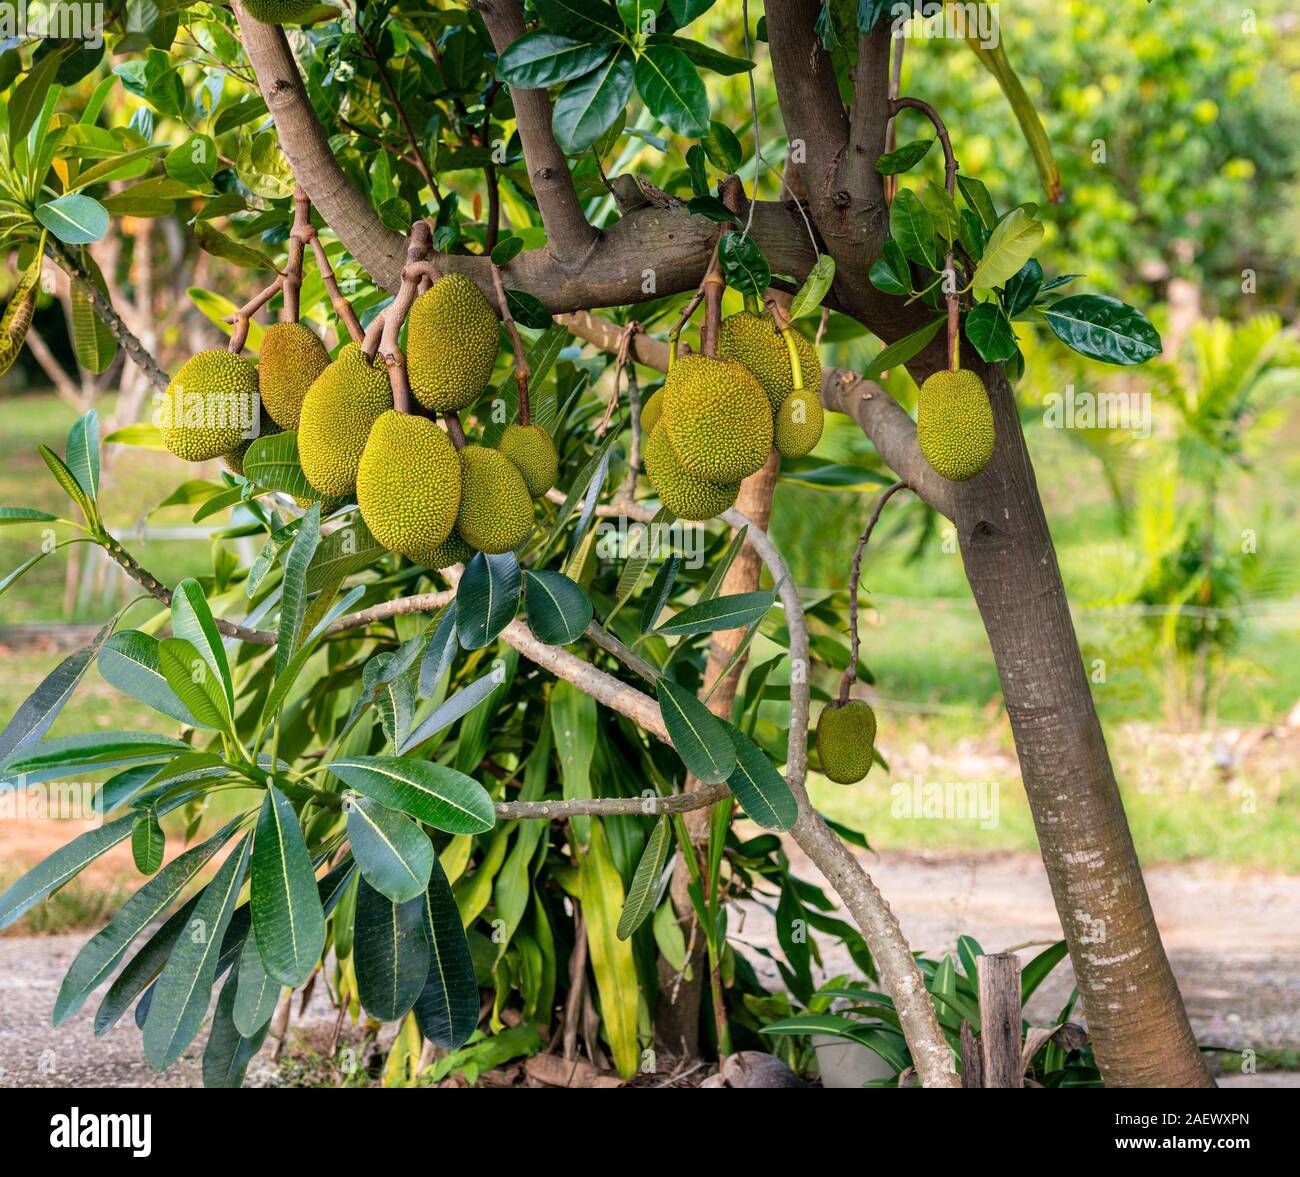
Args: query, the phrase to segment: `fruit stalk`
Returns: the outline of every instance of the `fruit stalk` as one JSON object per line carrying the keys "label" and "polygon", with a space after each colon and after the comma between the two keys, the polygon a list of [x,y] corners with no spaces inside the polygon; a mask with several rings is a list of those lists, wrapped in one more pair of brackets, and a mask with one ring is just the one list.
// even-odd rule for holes
{"label": "fruit stalk", "polygon": [[530,425],[529,386],[531,369],[528,363],[526,349],[510,310],[503,283],[500,268],[493,262],[491,266],[492,279],[501,319],[510,337],[515,359],[514,375],[518,391],[518,420],[522,426]]}
{"label": "fruit stalk", "polygon": [[361,347],[367,359],[372,361],[377,353],[387,367],[392,388],[394,410],[404,414],[411,414],[411,396],[405,358],[398,341],[400,331],[417,296],[421,279],[426,273],[423,264],[432,245],[432,234],[428,223],[422,219],[412,225],[407,252],[407,259],[398,293],[393,302],[382,314],[382,325],[377,340],[368,331]]}

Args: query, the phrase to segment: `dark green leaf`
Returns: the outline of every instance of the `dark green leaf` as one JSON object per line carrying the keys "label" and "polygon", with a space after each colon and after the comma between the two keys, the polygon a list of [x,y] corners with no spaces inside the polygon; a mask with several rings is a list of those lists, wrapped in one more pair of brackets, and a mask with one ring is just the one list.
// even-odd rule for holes
{"label": "dark green leaf", "polygon": [[[250,1061],[261,1047],[269,1030],[269,1017],[249,1036],[243,1036],[236,1023],[240,994],[243,988],[242,974],[232,970],[221,990],[202,1058],[202,1078],[205,1089],[235,1089],[241,1086]],[[243,958],[250,954],[246,945]]]}
{"label": "dark green leaf", "polygon": [[986,186],[979,180],[959,172],[957,176],[958,188],[966,203],[978,218],[983,229],[987,231],[993,230],[998,223],[999,219]]}
{"label": "dark green leaf", "polygon": [[709,105],[707,92],[695,66],[682,50],[673,45],[649,44],[636,62],[635,71],[636,86],[651,113],[680,135],[693,137],[707,134],[709,127]]}
{"label": "dark green leaf", "polygon": [[671,844],[671,818],[664,814],[658,820],[639,861],[627,894],[616,932],[618,939],[627,940],[653,911],[658,897],[660,882]]}
{"label": "dark green leaf", "polygon": [[55,50],[34,62],[25,77],[14,89],[8,100],[8,139],[12,157],[13,145],[26,138],[41,111],[64,55],[63,50]]}
{"label": "dark green leaf", "polygon": [[413,1009],[421,1034],[435,1046],[454,1051],[466,1042],[476,1027],[479,1010],[479,993],[474,967],[460,914],[441,864],[435,860],[424,902],[423,919],[430,952],[428,976]]}
{"label": "dark green leaf", "polygon": [[976,305],[965,317],[965,334],[985,362],[996,363],[1010,359],[1017,351],[1017,343],[1010,321],[1000,305],[995,302],[987,302]]}
{"label": "dark green leaf", "polygon": [[708,132],[701,140],[701,145],[709,161],[721,172],[731,174],[739,168],[744,156],[740,142],[734,132],[720,122],[710,121]]}
{"label": "dark green leaf", "polygon": [[508,46],[497,61],[497,77],[512,86],[527,88],[543,88],[572,80],[590,72],[603,63],[613,51],[612,44],[590,44],[545,30],[541,30],[525,35]]}
{"label": "dark green leaf", "polygon": [[721,266],[728,285],[743,295],[751,295],[761,298],[771,282],[771,266],[753,238],[730,231],[724,235],[720,243],[718,253]]}
{"label": "dark green leaf", "polygon": [[552,124],[555,137],[562,150],[571,155],[580,154],[602,136],[617,120],[622,113],[632,93],[635,75],[635,62],[630,50],[621,46],[612,56],[587,75],[567,83],[555,103]]}
{"label": "dark green leaf", "polygon": [[1052,332],[1066,345],[1086,356],[1111,364],[1135,366],[1159,355],[1162,345],[1159,334],[1141,311],[1109,296],[1077,295],[1059,300],[1042,310]]}
{"label": "dark green leaf", "polygon": [[521,576],[518,561],[513,551],[501,555],[475,554],[461,579],[456,596],[456,623],[460,644],[467,649],[478,649],[490,644],[513,619],[517,610],[521,588]]}
{"label": "dark green leaf", "polygon": [[1008,317],[1013,317],[1027,309],[1033,302],[1042,286],[1043,272],[1040,263],[1034,258],[1030,258],[1016,275],[1009,279],[1003,288],[1003,305]]}
{"label": "dark green leaf", "polygon": [[773,604],[775,593],[771,591],[758,591],[715,598],[698,603],[683,610],[658,627],[655,632],[665,635],[704,633],[747,627],[764,616]]}
{"label": "dark green leaf", "polygon": [[425,897],[421,895],[402,904],[393,903],[376,890],[362,877],[358,883],[354,927],[353,958],[360,1001],[369,1014],[382,1021],[397,1021],[411,1009],[426,985],[430,967],[430,946],[425,924]]}
{"label": "dark green leaf", "polygon": [[156,811],[151,808],[137,813],[132,828],[131,841],[133,858],[138,871],[145,875],[154,875],[162,865],[165,848],[165,838]]}
{"label": "dark green leaf", "polygon": [[749,60],[728,55],[705,43],[671,35],[657,34],[650,38],[650,44],[672,46],[679,50],[696,66],[724,76],[731,76],[748,72],[754,68],[754,62]]}
{"label": "dark green leaf", "polygon": [[276,673],[281,675],[291,661],[296,650],[307,605],[306,572],[315,553],[320,536],[320,505],[314,502],[303,518],[298,532],[286,558],[280,610],[276,656]]}
{"label": "dark green leaf", "polygon": [[877,355],[864,373],[866,379],[876,379],[885,371],[904,364],[917,355],[930,343],[946,320],[940,317],[887,346]]}
{"label": "dark green leaf", "polygon": [[689,771],[704,783],[715,783],[727,780],[736,768],[736,752],[729,735],[728,726],[718,719],[689,691],[666,679],[659,679],[656,689],[662,715],[674,747]]}
{"label": "dark green leaf", "polygon": [[941,260],[935,239],[935,228],[930,212],[917,194],[909,189],[899,189],[891,205],[889,217],[891,237],[899,246],[904,256],[936,272],[941,268]]}
{"label": "dark green leaf", "polygon": [[798,816],[797,802],[786,780],[773,765],[764,751],[746,734],[729,725],[726,730],[734,745],[736,756],[735,770],[728,779],[728,786],[737,798],[749,818],[766,829],[784,831],[791,828]]}
{"label": "dark green leaf", "polygon": [[293,806],[275,785],[268,785],[257,825],[252,857],[251,918],[258,949],[269,976],[293,988],[307,981],[325,946],[325,924],[311,862]]}
{"label": "dark green leaf", "polygon": [[680,556],[673,554],[661,564],[657,571],[648,596],[643,606],[640,622],[642,632],[647,634],[654,629],[656,622],[670,595],[681,563]]}
{"label": "dark green leaf", "polygon": [[502,238],[492,250],[491,257],[493,264],[500,266],[506,265],[524,249],[524,242],[521,237],[511,234]]}
{"label": "dark green leaf", "polygon": [[182,638],[167,638],[159,642],[157,648],[158,666],[169,687],[193,716],[198,725],[214,730],[230,731],[231,719],[226,698],[216,676],[193,644]]}
{"label": "dark green leaf", "polygon": [[160,668],[158,639],[140,631],[126,630],[113,634],[105,643],[98,656],[97,665],[100,673],[112,686],[181,723],[194,725],[197,720],[168,684]]}
{"label": "dark green leaf", "polygon": [[1068,951],[1068,944],[1064,939],[1052,945],[1025,964],[1021,974],[1022,1004],[1028,1001],[1030,997],[1066,955]]}
{"label": "dark green leaf", "polygon": [[457,649],[456,618],[456,605],[454,599],[440,616],[424,652],[418,676],[417,698],[428,698],[433,695],[443,674],[450,665]]}
{"label": "dark green leaf", "polygon": [[167,758],[178,751],[189,752],[192,747],[183,741],[150,733],[111,732],[72,735],[45,740],[6,762],[4,766],[5,777],[24,774],[30,777],[52,773],[49,779],[94,766],[104,767],[123,763]]}
{"label": "dark green leaf", "polygon": [[348,834],[353,854],[366,881],[393,903],[402,903],[423,894],[427,887],[434,860],[434,852],[428,836],[406,815],[387,808],[368,797],[349,794],[345,804]]}
{"label": "dark green leaf", "polygon": [[895,175],[907,172],[923,159],[928,153],[935,139],[911,141],[910,142],[880,156],[876,162],[876,170],[883,175]]}
{"label": "dark green leaf", "polygon": [[235,971],[238,986],[233,1013],[234,1025],[244,1037],[251,1037],[267,1026],[278,1002],[281,986],[267,974],[254,937],[247,937],[243,944]]}
{"label": "dark green leaf", "polygon": [[403,756],[465,716],[493,696],[502,683],[502,676],[494,669],[450,696],[413,730],[397,747],[398,754]]}
{"label": "dark green leaf", "polygon": [[834,280],[836,269],[834,259],[826,254],[819,254],[817,260],[810,270],[805,280],[791,300],[789,314],[790,319],[796,319],[810,314],[819,309]]}
{"label": "dark green leaf", "polygon": [[585,592],[573,580],[559,572],[525,570],[524,575],[526,612],[529,625],[536,637],[546,644],[565,645],[577,640],[592,620],[594,613],[593,607]]}
{"label": "dark green leaf", "polygon": [[492,828],[496,821],[491,799],[477,781],[449,767],[425,761],[394,757],[361,756],[332,761],[329,765],[331,772],[346,784],[390,808],[405,812],[427,824],[453,834],[478,834]]}
{"label": "dark green leaf", "polygon": [[714,0],[668,0],[667,6],[677,27],[681,28],[688,24],[713,6]]}
{"label": "dark green leaf", "polygon": [[709,194],[701,194],[694,197],[686,203],[688,211],[695,215],[703,216],[717,223],[724,224],[741,224],[739,218],[716,197]]}
{"label": "dark green leaf", "polygon": [[581,41],[608,41],[620,39],[623,33],[622,21],[613,7],[601,0],[535,0],[534,7],[547,29]]}
{"label": "dark green leaf", "polygon": [[519,325],[535,330],[545,330],[551,327],[553,321],[550,313],[540,299],[527,292],[506,288],[507,303],[512,316]]}
{"label": "dark green leaf", "polygon": [[202,589],[196,580],[191,578],[180,581],[173,593],[171,604],[173,633],[193,644],[217,676],[224,690],[229,710],[233,712],[234,696],[228,660],[223,642]]}

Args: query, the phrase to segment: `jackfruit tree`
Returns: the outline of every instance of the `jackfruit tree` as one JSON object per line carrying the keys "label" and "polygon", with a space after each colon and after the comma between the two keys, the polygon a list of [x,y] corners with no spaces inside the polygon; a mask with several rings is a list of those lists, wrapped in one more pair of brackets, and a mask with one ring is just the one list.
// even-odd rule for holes
{"label": "jackfruit tree", "polygon": [[[19,349],[44,259],[71,276],[102,323],[159,388],[156,418],[105,440],[160,445],[187,463],[225,458],[226,470],[188,492],[201,520],[221,515],[211,576],[165,585],[103,523],[98,420],[89,413],[47,463],[81,518],[6,506],[0,521],[64,529],[63,543],[98,544],[165,609],[131,629],[118,616],[47,679],[0,735],[0,773],[12,784],[111,770],[100,797],[109,817],[0,895],[0,922],[11,923],[111,846],[129,838],[148,881],[74,961],[53,1012],[65,1021],[119,968],[95,1018],[106,1031],[134,1005],[149,1063],[170,1066],[193,1041],[221,984],[204,1058],[205,1081],[236,1086],[290,991],[320,976],[351,1015],[401,1024],[386,1076],[413,1080],[423,1050],[457,1066],[494,1037],[527,1054],[558,1033],[631,1076],[649,1050],[725,1053],[761,1037],[762,982],[727,939],[726,904],[737,895],[779,896],[781,911],[844,941],[892,1005],[898,1054],[926,1086],[956,1086],[960,1026],[939,1015],[893,914],[848,846],[862,837],[821,818],[803,787],[810,766],[846,786],[872,788],[878,717],[852,690],[865,674],[857,629],[859,567],[880,511],[902,489],[952,525],[990,643],[1092,1041],[1069,1064],[1114,1086],[1210,1083],[1161,944],[1086,677],[1015,402],[1025,333],[1040,330],[1098,362],[1134,366],[1158,354],[1161,340],[1141,310],[1043,273],[1037,198],[1062,199],[1050,146],[1003,46],[985,56],[1039,167],[1005,210],[955,154],[962,114],[901,93],[901,27],[889,4],[791,0],[756,14],[733,1],[475,0],[468,7],[235,0],[162,12],[149,31],[111,29],[112,73],[56,48],[22,61],[6,124],[12,173],[29,172],[0,226],[24,273],[4,320],[6,359]],[[83,247],[122,215],[174,216],[220,268],[273,269],[274,279],[243,303],[204,291],[199,303],[228,338],[163,374],[98,285]],[[832,413],[856,422],[887,470],[846,576],[849,617],[824,638],[766,529],[781,474],[828,466],[815,453]],[[42,738],[92,659],[109,682],[181,725],[181,737],[125,732]],[[159,817],[180,812],[199,830],[206,797],[223,789],[253,801],[162,868]],[[791,872],[777,838],[735,825],[737,817],[792,838],[828,880],[853,923],[826,914],[830,899]],[[822,362],[835,331],[870,332],[884,345],[863,373]],[[698,534],[705,559],[606,543],[619,522],[637,536]],[[805,1007],[812,993],[807,951],[782,940],[782,976]],[[150,117],[100,126],[105,94],[120,85]],[[909,51],[908,88],[924,95],[931,67],[923,41]],[[743,57],[721,51],[699,30],[724,13]],[[918,387],[916,420],[892,394],[903,371]],[[761,72],[778,103],[761,111],[749,87]],[[217,931],[197,944],[180,935],[191,916]],[[664,157],[654,184],[636,166],[648,151]],[[251,537],[259,554],[245,567],[230,545]],[[749,665],[760,631],[779,654]]]}

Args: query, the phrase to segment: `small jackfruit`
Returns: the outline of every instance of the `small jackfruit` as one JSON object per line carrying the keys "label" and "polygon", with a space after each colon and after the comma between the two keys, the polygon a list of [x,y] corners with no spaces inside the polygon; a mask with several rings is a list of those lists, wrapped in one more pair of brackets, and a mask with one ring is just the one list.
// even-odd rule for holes
{"label": "small jackfruit", "polygon": [[415,563],[429,569],[443,569],[458,564],[467,564],[474,556],[474,551],[454,529],[444,542],[431,548],[418,550],[409,554],[409,558]]}
{"label": "small jackfruit", "polygon": [[643,434],[648,437],[654,430],[661,416],[663,403],[663,389],[661,388],[654,392],[642,406],[640,417],[640,425]]}
{"label": "small jackfruit", "polygon": [[980,473],[989,462],[994,449],[995,433],[991,402],[981,378],[971,370],[937,371],[926,379],[919,392],[917,434],[920,449],[926,460],[937,473],[952,481],[964,481]]}
{"label": "small jackfruit", "polygon": [[253,435],[259,412],[257,371],[249,361],[224,349],[214,349],[199,353],[183,364],[167,388],[160,411],[162,440],[167,449],[177,456],[195,462],[216,458],[234,450]]}
{"label": "small jackfruit", "polygon": [[783,457],[794,458],[806,455],[816,446],[822,435],[824,420],[824,412],[819,398],[814,389],[803,389],[790,394],[782,404],[776,415],[774,426],[774,446]]}
{"label": "small jackfruit", "polygon": [[386,365],[379,358],[369,362],[358,345],[350,342],[312,384],[303,402],[298,429],[299,462],[309,482],[325,499],[349,498],[355,490],[358,466],[374,421],[393,407],[392,396]]}
{"label": "small jackfruit", "polygon": [[519,469],[532,499],[540,498],[554,485],[558,470],[558,455],[553,439],[544,427],[534,424],[527,425],[511,424],[504,430],[498,449]]}
{"label": "small jackfruit", "polygon": [[[244,472],[244,457],[249,447],[256,438],[250,437],[244,441],[234,450],[224,455],[223,458],[228,468],[233,472],[242,476]],[[282,428],[269,416],[264,405],[261,410],[258,437],[273,435],[283,432]]]}
{"label": "small jackfruit", "polygon": [[272,324],[264,333],[258,361],[259,385],[263,406],[274,422],[283,429],[297,430],[303,401],[312,384],[330,363],[330,357],[319,337],[303,324],[293,322]]}
{"label": "small jackfruit", "polygon": [[716,359],[700,354],[689,354],[677,359],[666,379],[661,420],[683,471],[695,479],[726,486],[739,481],[761,468],[768,458],[773,442],[772,412],[765,391],[747,369],[737,361]]}
{"label": "small jackfruit", "polygon": [[356,475],[356,500],[367,527],[375,538],[389,550],[413,559],[442,545],[453,531],[461,496],[460,462],[448,434],[432,420],[390,409],[378,417],[369,433]]}
{"label": "small jackfruit", "polygon": [[866,777],[872,764],[877,725],[873,709],[864,701],[852,700],[841,706],[833,702],[825,707],[819,716],[816,733],[816,745],[823,774],[836,783],[854,784]]}
{"label": "small jackfruit", "polygon": [[456,529],[464,540],[477,550],[490,554],[500,554],[518,548],[531,532],[534,520],[532,500],[522,474],[501,452],[478,445],[469,445],[460,451],[462,486]]}
{"label": "small jackfruit", "polygon": [[444,275],[413,302],[408,321],[407,368],[412,391],[424,407],[439,411],[457,411],[472,405],[489,382],[500,348],[500,322],[475,282],[457,272]]}
{"label": "small jackfruit", "polygon": [[[719,326],[718,357],[736,360],[744,364],[766,390],[773,411],[778,410],[794,389],[792,366],[786,340],[777,330],[771,315],[742,311],[724,318]],[[791,331],[799,358],[803,388],[815,390],[820,387],[821,369],[816,346],[797,332]]]}
{"label": "small jackfruit", "polygon": [[244,8],[259,22],[278,25],[288,22],[298,22],[316,6],[316,0],[244,0]]}
{"label": "small jackfruit", "polygon": [[734,505],[740,489],[739,481],[725,486],[694,479],[683,472],[665,428],[660,424],[646,440],[643,457],[646,472],[663,505],[679,519],[693,521],[710,519]]}

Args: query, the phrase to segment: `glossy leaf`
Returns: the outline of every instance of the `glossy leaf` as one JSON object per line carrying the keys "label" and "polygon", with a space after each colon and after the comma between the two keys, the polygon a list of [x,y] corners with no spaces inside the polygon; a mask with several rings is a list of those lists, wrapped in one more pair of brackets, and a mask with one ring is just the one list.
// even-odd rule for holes
{"label": "glossy leaf", "polygon": [[977,293],[1001,286],[1016,275],[1041,243],[1044,232],[1043,224],[1030,216],[1021,208],[1015,208],[997,224],[985,245],[983,254],[972,276],[972,286]]}
{"label": "glossy leaf", "polygon": [[673,553],[662,563],[657,571],[641,613],[640,624],[643,633],[651,632],[671,593],[681,562],[681,557]]}
{"label": "glossy leaf", "polygon": [[535,0],[534,8],[547,28],[572,38],[588,41],[609,41],[621,37],[623,30],[622,22],[614,8],[603,0]]}
{"label": "glossy leaf", "polygon": [[314,503],[304,516],[298,532],[286,558],[280,610],[276,656],[276,674],[282,674],[291,661],[296,650],[307,605],[306,572],[319,542],[320,518],[320,504]]}
{"label": "glossy leaf", "polygon": [[965,334],[982,359],[991,364],[1008,360],[1017,352],[1017,342],[1010,321],[998,302],[985,302],[977,305],[965,317]]}
{"label": "glossy leaf", "polygon": [[658,627],[655,632],[665,635],[691,634],[743,628],[762,618],[771,607],[775,599],[774,591],[757,591],[713,598],[684,609]]}
{"label": "glossy leaf", "polygon": [[666,679],[660,679],[656,691],[664,721],[675,749],[689,771],[706,784],[728,780],[736,766],[736,753],[728,732],[728,726],[718,719],[688,690]]}
{"label": "glossy leaf", "polygon": [[664,814],[658,820],[639,861],[626,897],[617,928],[617,938],[627,940],[653,911],[659,894],[659,886],[672,842],[671,818]]}
{"label": "glossy leaf", "polygon": [[410,818],[367,797],[351,795],[345,804],[349,842],[363,876],[371,886],[393,902],[402,903],[423,894],[427,887],[434,860],[434,851],[428,836]]}
{"label": "glossy leaf", "polygon": [[728,725],[727,732],[733,742],[736,754],[735,769],[728,779],[728,785],[750,819],[766,829],[784,831],[792,827],[798,815],[797,802],[786,780],[771,762],[766,754],[748,735]]}
{"label": "glossy leaf", "polygon": [[224,690],[231,713],[234,706],[234,695],[228,660],[223,642],[202,589],[195,579],[185,579],[178,584],[172,595],[172,628],[175,635],[192,643],[215,672]]}
{"label": "glossy leaf", "polygon": [[985,185],[980,180],[959,172],[957,178],[957,187],[967,205],[976,216],[985,231],[992,231],[998,223],[999,219],[991,198]]}
{"label": "glossy leaf", "polygon": [[92,502],[98,497],[100,474],[100,429],[98,414],[92,409],[80,417],[69,430],[65,450],[66,463],[86,495]]}
{"label": "glossy leaf", "polygon": [[230,718],[227,702],[216,675],[193,644],[182,638],[166,638],[158,643],[157,650],[159,670],[176,696],[189,711],[200,726],[215,730],[230,730]]}
{"label": "glossy leaf", "polygon": [[256,829],[252,856],[250,909],[256,943],[269,976],[292,988],[307,981],[325,946],[325,923],[316,886],[315,876],[295,811],[283,793],[273,785],[268,785]]}
{"label": "glossy leaf", "polygon": [[63,243],[70,245],[85,245],[100,240],[108,230],[110,216],[105,206],[93,198],[79,193],[73,193],[37,206],[33,212],[37,220]]}
{"label": "glossy leaf", "polygon": [[753,238],[732,232],[724,235],[719,245],[718,252],[719,261],[728,285],[743,295],[750,295],[761,298],[771,282],[772,275],[770,265]]}
{"label": "glossy leaf", "polygon": [[1134,365],[1143,363],[1159,354],[1162,346],[1159,334],[1141,311],[1109,296],[1077,295],[1059,300],[1043,309],[1044,316],[1053,333],[1066,345],[1088,357],[1116,365]]}
{"label": "glossy leaf", "polygon": [[460,644],[467,649],[478,649],[490,644],[513,619],[517,610],[521,588],[521,576],[518,561],[513,551],[497,556],[479,552],[470,562],[458,586],[456,600],[456,623]]}
{"label": "glossy leaf", "polygon": [[651,113],[680,135],[691,137],[707,134],[709,121],[709,105],[707,92],[695,66],[681,49],[668,44],[649,44],[637,60],[635,70],[636,87]]}
{"label": "glossy leaf", "polygon": [[609,43],[591,44],[545,30],[525,34],[507,47],[498,60],[496,77],[512,86],[527,88],[544,88],[574,79],[590,72],[604,62],[614,50]]}
{"label": "glossy leaf", "polygon": [[935,139],[912,141],[880,156],[876,161],[875,168],[881,175],[895,175],[907,172],[917,164],[927,155]]}
{"label": "glossy leaf", "polygon": [[592,603],[580,586],[560,572],[525,570],[524,575],[526,612],[530,629],[541,642],[553,645],[565,645],[576,641],[589,625],[594,615]]}
{"label": "glossy leaf", "polygon": [[100,673],[112,686],[162,713],[184,724],[193,725],[197,723],[194,716],[169,685],[160,667],[159,640],[153,636],[134,630],[123,630],[109,637],[98,654],[97,666]]}
{"label": "glossy leaf", "polygon": [[430,969],[430,945],[425,926],[425,899],[423,895],[401,904],[393,903],[376,890],[362,877],[358,882],[354,926],[353,958],[359,998],[366,1011],[381,1021],[394,1021],[404,1016],[413,1006],[425,987]]}
{"label": "glossy leaf", "polygon": [[890,207],[889,221],[891,237],[898,245],[905,257],[936,272],[941,268],[942,261],[935,240],[935,227],[930,213],[918,195],[909,189],[899,189]]}
{"label": "glossy leaf", "polygon": [[458,646],[456,624],[456,604],[454,599],[442,613],[427,644],[421,662],[418,678],[417,696],[422,699],[432,697],[443,675],[451,664]]}
{"label": "glossy leaf", "polygon": [[139,812],[135,816],[131,838],[133,859],[137,869],[142,875],[154,875],[162,865],[165,849],[165,838],[156,811],[150,809]]}
{"label": "glossy leaf", "polygon": [[[245,478],[254,485],[268,491],[275,491],[308,500],[319,500],[319,495],[307,480],[301,469],[297,445],[297,433],[290,431],[260,436],[251,442],[245,454],[243,464]],[[345,537],[340,537],[336,544],[342,543]]]}
{"label": "glossy leaf", "polygon": [[[201,1073],[205,1089],[232,1089],[241,1087],[250,1061],[261,1047],[269,1030],[269,1017],[249,1036],[243,1035],[235,1021],[243,978],[232,970],[221,990],[203,1054]],[[244,956],[249,955],[246,946]]]}
{"label": "glossy leaf", "polygon": [[177,752],[190,752],[191,746],[183,741],[150,733],[110,732],[80,734],[44,740],[6,762],[3,768],[5,777],[26,774],[29,778],[41,775],[46,779],[54,779],[80,770],[169,757]]}
{"label": "glossy leaf", "polygon": [[567,83],[554,105],[552,125],[556,140],[562,150],[571,155],[579,154],[598,140],[619,118],[628,102],[634,85],[635,65],[632,52],[621,46],[614,54],[588,74]]}
{"label": "glossy leaf", "polygon": [[435,860],[423,904],[425,933],[430,951],[428,975],[414,1007],[414,1013],[421,1032],[433,1045],[454,1051],[466,1042],[476,1027],[479,1011],[479,993],[474,967],[459,910],[441,864]]}
{"label": "glossy leaf", "polygon": [[945,321],[944,317],[939,317],[884,348],[872,361],[864,373],[866,379],[877,379],[883,372],[906,363],[924,350],[934,338]]}
{"label": "glossy leaf", "polygon": [[237,988],[232,1016],[235,1027],[243,1037],[251,1037],[267,1026],[278,1003],[281,987],[266,971],[254,937],[245,938],[234,974],[237,978]]}
{"label": "glossy leaf", "polygon": [[817,260],[811,268],[805,280],[791,300],[789,314],[790,319],[796,319],[820,310],[822,302],[832,286],[836,270],[834,259],[829,254],[819,254]]}
{"label": "glossy leaf", "polygon": [[1014,276],[1003,287],[1003,303],[1007,316],[1013,317],[1028,309],[1032,305],[1042,286],[1044,277],[1042,267],[1035,258],[1030,258]]}
{"label": "glossy leaf", "polygon": [[426,761],[394,757],[360,756],[332,761],[329,766],[332,773],[349,786],[390,808],[402,811],[433,827],[454,834],[474,834],[484,832],[495,825],[495,814],[490,797],[477,781],[449,767]]}

